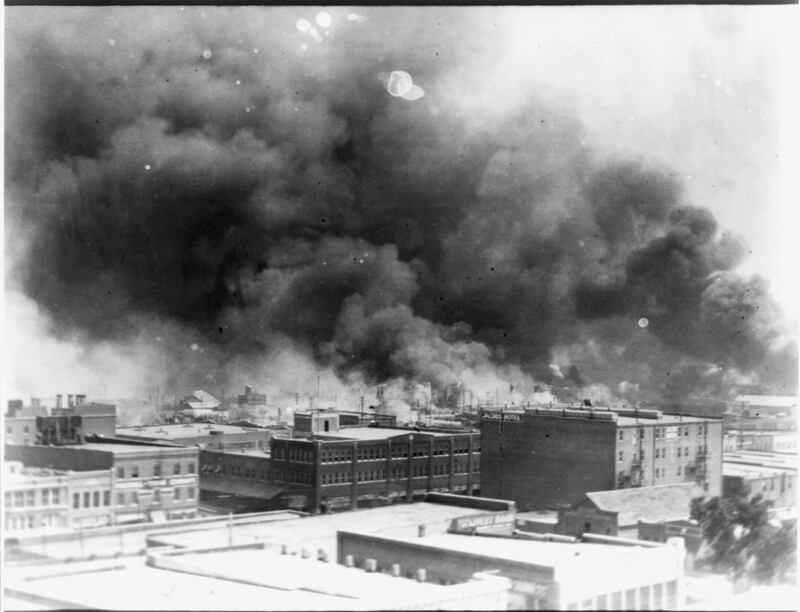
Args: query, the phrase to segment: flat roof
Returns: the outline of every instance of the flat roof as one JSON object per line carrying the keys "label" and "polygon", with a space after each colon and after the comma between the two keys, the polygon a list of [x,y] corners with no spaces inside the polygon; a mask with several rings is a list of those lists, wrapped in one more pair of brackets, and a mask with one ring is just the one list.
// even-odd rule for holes
{"label": "flat roof", "polygon": [[[153,564],[147,565],[143,558],[115,562],[70,564],[68,573],[62,568],[22,568],[11,571],[12,579],[3,586],[12,590],[16,600],[44,600],[58,607],[88,607],[98,609],[130,609],[153,610],[181,609],[200,610],[339,610],[391,608],[393,600],[403,607],[424,602],[446,601],[450,598],[467,595],[462,586],[446,586],[345,567],[334,562],[320,562],[313,556],[304,558],[251,548],[219,551],[190,551],[174,556],[153,555]],[[180,564],[180,571],[168,569],[170,562]]]}
{"label": "flat roof", "polygon": [[715,422],[721,422],[721,419],[714,419],[707,417],[702,417],[682,415],[662,414],[661,418],[655,419],[626,416],[618,416],[617,423],[618,426],[640,426],[644,425],[665,426],[705,423],[710,421]]}
{"label": "flat roof", "polygon": [[256,427],[235,426],[224,424],[192,423],[188,424],[175,424],[139,427],[120,427],[115,430],[117,434],[126,436],[170,439],[206,436],[211,436],[211,431],[220,431],[224,434],[229,434],[266,431]]}
{"label": "flat roof", "polygon": [[227,525],[204,526],[193,531],[184,531],[180,533],[161,533],[154,537],[159,543],[186,548],[227,546],[231,533],[234,543],[262,541],[270,548],[278,550],[285,544],[291,551],[306,548],[312,551],[322,548],[334,556],[336,551],[336,533],[340,530],[349,530],[357,525],[360,531],[376,534],[416,537],[418,525],[425,524],[429,533],[446,532],[452,520],[456,518],[490,513],[484,509],[429,502],[395,504],[378,508],[364,509],[338,513],[310,516],[284,523],[278,522],[256,522],[232,526],[230,534]]}
{"label": "flat roof", "polygon": [[787,469],[768,466],[759,466],[755,465],[734,463],[725,461],[723,464],[723,476],[737,476],[747,478],[768,478],[777,477],[787,473]]}
{"label": "flat roof", "polygon": [[135,454],[160,451],[167,452],[183,451],[192,450],[191,448],[179,446],[167,446],[102,442],[88,442],[81,445],[67,446],[59,447],[80,450],[82,449],[109,452],[115,455]]}
{"label": "flat roof", "polygon": [[514,519],[518,520],[531,521],[556,524],[558,521],[558,512],[549,510],[542,510],[538,511],[517,512]]}
{"label": "flat roof", "polygon": [[449,432],[433,431],[422,428],[418,429],[385,427],[348,427],[339,430],[338,432],[326,432],[323,434],[316,435],[316,439],[323,438],[327,439],[329,438],[359,440],[379,440],[397,436],[410,434],[419,435],[419,434],[439,437],[448,436],[461,433],[478,433],[473,431],[462,432],[458,431]]}
{"label": "flat roof", "polygon": [[798,466],[798,456],[794,454],[764,452],[756,451],[738,450],[736,451],[725,451],[723,454],[723,462],[727,462],[780,468],[794,470],[796,471]]}
{"label": "flat roof", "polygon": [[545,567],[553,567],[564,561],[572,560],[577,556],[587,560],[596,560],[604,563],[617,564],[622,567],[627,563],[636,563],[643,547],[588,543],[570,543],[481,536],[461,535],[445,533],[416,539],[406,538],[391,538],[416,545],[434,548],[441,551],[444,559],[449,552],[457,552]]}

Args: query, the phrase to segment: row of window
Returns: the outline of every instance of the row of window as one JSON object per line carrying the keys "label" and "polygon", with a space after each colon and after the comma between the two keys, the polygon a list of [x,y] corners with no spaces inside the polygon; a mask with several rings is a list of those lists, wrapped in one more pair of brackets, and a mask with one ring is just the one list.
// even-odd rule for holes
{"label": "row of window", "polygon": [[102,491],[97,490],[91,491],[77,492],[73,493],[73,509],[83,509],[95,507],[101,507],[101,492],[102,494],[102,506],[106,507],[110,505],[110,491],[108,490]]}
{"label": "row of window", "polygon": [[[125,466],[118,466],[116,471],[117,477],[121,479],[127,478],[135,478],[146,477],[143,470],[140,471],[139,466],[133,464],[127,472]],[[155,462],[152,467],[152,477],[160,477],[164,475],[164,470],[161,462]],[[172,467],[172,475],[180,475],[182,472],[182,462],[175,462]],[[193,461],[186,464],[186,474],[195,474],[195,464]]]}
{"label": "row of window", "polygon": [[[684,447],[676,447],[676,457],[690,457],[690,446]],[[657,459],[665,459],[667,456],[667,448],[661,447],[655,449],[654,457]],[[708,452],[708,446],[702,444],[697,446],[697,450],[698,454],[703,454]],[[638,451],[638,456],[640,461],[644,461],[646,456],[646,452],[643,448]],[[624,461],[625,453],[621,449],[618,453],[618,461]],[[633,451],[633,457],[637,457],[637,451]]]}
{"label": "row of window", "polygon": [[[352,483],[352,478],[350,471],[322,473],[321,477],[322,485]],[[356,471],[356,482],[382,481],[386,479],[386,469],[380,469]],[[414,465],[411,471],[411,478],[430,476],[429,465]],[[406,465],[392,467],[391,474],[392,479],[401,479],[408,478],[409,473]],[[433,476],[449,476],[448,464],[435,464],[433,468]],[[468,472],[467,464],[458,462],[454,467],[454,474],[464,474]],[[479,469],[479,462],[473,462],[473,473],[477,473]]]}
{"label": "row of window", "polygon": [[[33,507],[37,506],[36,492],[35,488],[24,491],[5,492],[5,507],[10,508]],[[56,488],[47,488],[45,489],[40,489],[39,501],[38,505],[43,506],[56,506],[62,503],[60,490]]]}
{"label": "row of window", "polygon": [[[684,465],[682,466],[677,466],[676,471],[676,476],[688,475],[692,473],[692,465]],[[654,474],[655,478],[663,478],[667,477],[667,468],[655,468]]]}
{"label": "row of window", "polygon": [[[674,426],[672,427],[654,427],[654,437],[657,439],[666,439],[667,430],[674,430],[677,435],[673,437],[689,437],[691,426]],[[697,425],[697,434],[701,436],[707,433],[707,425],[703,424]],[[625,429],[618,429],[618,441],[622,442],[625,437]],[[638,438],[641,440],[645,438],[646,432],[645,428],[639,428],[638,430]],[[634,432],[634,439],[637,435]]]}
{"label": "row of window", "polygon": [[15,517],[16,516],[7,516],[6,521],[6,529],[9,531],[15,531],[42,527],[57,526],[59,523],[59,514],[44,514],[46,515],[30,516],[32,515]]}
{"label": "row of window", "polygon": [[[156,488],[152,490],[152,502],[159,505],[162,501],[162,496],[171,492],[174,501],[183,501],[184,497],[188,501],[194,500],[196,495],[196,488],[192,486],[190,487],[176,487],[173,489],[164,488],[162,489]],[[138,491],[122,492],[117,494],[117,506],[138,505],[140,501],[140,495]]]}

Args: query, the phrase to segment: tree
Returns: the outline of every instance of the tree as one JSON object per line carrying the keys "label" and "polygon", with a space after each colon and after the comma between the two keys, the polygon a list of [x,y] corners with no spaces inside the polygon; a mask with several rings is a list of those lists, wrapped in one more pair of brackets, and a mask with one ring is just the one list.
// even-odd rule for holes
{"label": "tree", "polygon": [[770,519],[771,502],[758,495],[751,497],[748,487],[740,487],[724,497],[705,498],[700,496],[691,501],[691,517],[698,521],[703,531],[704,543],[711,553],[702,559],[716,570],[732,574],[735,580],[744,579],[749,582],[772,582],[776,579],[783,580],[788,572],[796,566],[796,520],[779,525]]}

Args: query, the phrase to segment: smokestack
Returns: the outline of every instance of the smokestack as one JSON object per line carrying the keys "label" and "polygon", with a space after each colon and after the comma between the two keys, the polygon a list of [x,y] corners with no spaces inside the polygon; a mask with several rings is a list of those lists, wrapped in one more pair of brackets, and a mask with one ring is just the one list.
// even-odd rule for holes
{"label": "smokestack", "polygon": [[75,396],[75,404],[76,406],[80,406],[84,405],[86,399],[86,395],[84,394],[79,394]]}
{"label": "smokestack", "polygon": [[56,409],[61,409],[62,407],[62,396],[61,394],[57,394],[56,397]]}
{"label": "smokestack", "polygon": [[245,385],[245,389],[244,392],[245,396],[250,396],[252,393],[252,386],[248,385]]}
{"label": "smokestack", "polygon": [[68,394],[68,406],[69,408],[73,408],[74,406],[74,398],[73,394]]}
{"label": "smokestack", "polygon": [[7,416],[12,418],[17,416],[18,412],[22,409],[23,405],[23,400],[15,399],[13,400],[8,400]]}

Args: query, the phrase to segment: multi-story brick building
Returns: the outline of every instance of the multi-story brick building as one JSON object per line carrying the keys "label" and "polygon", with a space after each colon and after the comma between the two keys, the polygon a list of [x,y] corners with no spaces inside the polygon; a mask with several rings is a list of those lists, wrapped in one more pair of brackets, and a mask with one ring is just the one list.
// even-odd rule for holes
{"label": "multi-story brick building", "polygon": [[78,517],[92,513],[78,512],[97,506],[94,501],[99,501],[102,508],[108,498],[116,523],[164,520],[170,518],[186,518],[195,516],[197,509],[198,485],[197,467],[199,450],[195,447],[181,447],[173,445],[140,444],[105,441],[66,446],[6,446],[6,458],[19,461],[28,466],[45,467],[60,470],[69,470],[80,473],[103,471],[110,472],[109,498],[94,486],[100,483],[91,483],[71,493],[70,505]]}
{"label": "multi-story brick building", "polygon": [[521,510],[535,510],[579,503],[587,492],[630,487],[695,482],[712,496],[721,493],[722,451],[722,420],[666,414],[651,410],[540,408],[512,412],[484,412],[481,422],[482,451],[481,462],[482,495],[497,498],[513,499]]}
{"label": "multi-story brick building", "polygon": [[42,440],[42,435],[47,435],[73,428],[72,437],[76,438],[82,435],[98,435],[113,436],[116,425],[116,407],[111,404],[86,402],[85,395],[69,395],[66,407],[62,406],[62,396],[57,394],[55,408],[49,408],[41,403],[39,399],[33,397],[29,406],[24,406],[22,400],[9,400],[7,412],[4,419],[6,444],[20,445],[55,442],[49,439]]}
{"label": "multi-story brick building", "polygon": [[343,510],[420,499],[428,492],[448,492],[475,495],[480,491],[479,469],[480,441],[478,432],[470,431],[461,432],[381,427],[355,427],[338,430],[338,425],[331,423],[326,433],[311,435],[307,438],[271,438],[270,455],[255,453],[226,453],[202,451],[201,487],[251,496],[268,495],[276,499],[276,504],[313,512]]}

